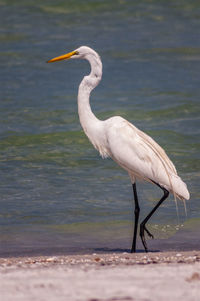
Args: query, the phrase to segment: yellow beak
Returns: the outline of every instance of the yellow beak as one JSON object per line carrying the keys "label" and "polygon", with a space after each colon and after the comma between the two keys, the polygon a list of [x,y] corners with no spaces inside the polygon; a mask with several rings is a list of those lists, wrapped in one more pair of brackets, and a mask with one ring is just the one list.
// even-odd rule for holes
{"label": "yellow beak", "polygon": [[46,62],[49,63],[50,63],[62,60],[66,60],[69,59],[74,55],[78,54],[77,51],[72,51],[72,52],[59,56],[51,59]]}

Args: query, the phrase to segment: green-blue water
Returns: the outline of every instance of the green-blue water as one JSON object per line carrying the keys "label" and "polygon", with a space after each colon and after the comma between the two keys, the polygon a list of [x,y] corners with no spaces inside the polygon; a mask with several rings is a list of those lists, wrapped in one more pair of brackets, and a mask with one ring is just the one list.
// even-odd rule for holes
{"label": "green-blue water", "polygon": [[[111,160],[102,160],[84,135],[80,126],[77,113],[77,90],[82,77],[90,71],[86,61],[71,61],[52,64],[46,64],[47,59],[73,50],[82,45],[87,45],[95,49],[101,56],[103,63],[103,78],[101,83],[92,94],[91,101],[92,109],[99,118],[103,119],[114,115],[121,115],[152,136],[166,151],[175,164],[180,175],[187,184],[192,197],[187,203],[188,216],[186,218],[182,202],[178,202],[180,222],[178,227],[176,208],[173,197],[169,198],[150,221],[150,228],[157,238],[168,238],[164,240],[147,241],[151,249],[200,249],[200,235],[198,230],[200,225],[200,191],[199,187],[200,171],[200,53],[200,1],[155,1],[128,1],[124,0],[94,1],[22,1],[0,0],[0,191],[0,256],[30,253],[71,252],[110,250],[126,250],[131,246],[133,213],[132,190],[128,175]],[[161,191],[149,184],[138,183],[138,187],[141,209],[141,219],[149,212],[161,195]]]}

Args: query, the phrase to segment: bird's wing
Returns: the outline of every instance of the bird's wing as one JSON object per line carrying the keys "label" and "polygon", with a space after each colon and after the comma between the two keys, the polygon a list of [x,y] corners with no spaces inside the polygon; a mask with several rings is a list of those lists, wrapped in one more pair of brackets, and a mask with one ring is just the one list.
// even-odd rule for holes
{"label": "bird's wing", "polygon": [[[149,136],[143,132],[139,130],[138,129],[138,134],[143,142],[144,143],[148,145],[148,147],[150,147],[154,153],[159,159],[159,160],[163,162],[167,169],[171,172],[175,174],[177,174],[177,173],[176,169],[174,165],[167,155],[166,153],[160,145]],[[129,126],[133,126],[130,124],[129,122]]]}
{"label": "bird's wing", "polygon": [[178,175],[177,174],[175,167],[168,157],[163,149],[150,137],[138,129],[130,123],[124,119],[120,117],[114,117],[109,120],[107,134],[107,139],[109,148],[110,156],[120,165],[124,168],[130,173],[133,173],[136,177],[141,178],[147,180],[152,180],[162,185],[170,186],[170,174]]}

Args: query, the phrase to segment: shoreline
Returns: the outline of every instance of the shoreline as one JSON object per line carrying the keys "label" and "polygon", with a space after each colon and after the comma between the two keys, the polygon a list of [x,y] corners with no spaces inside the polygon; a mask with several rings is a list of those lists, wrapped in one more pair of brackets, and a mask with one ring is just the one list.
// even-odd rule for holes
{"label": "shoreline", "polygon": [[200,295],[199,291],[200,283],[200,251],[172,252],[161,252],[137,253],[133,254],[129,253],[97,253],[81,255],[37,256],[14,257],[6,258],[0,258],[0,290],[2,300],[7,301],[27,301],[89,301],[172,301],[198,301]]}
{"label": "shoreline", "polygon": [[22,267],[24,268],[36,264],[38,267],[64,264],[67,265],[85,265],[83,264],[92,265],[109,265],[113,264],[118,265],[141,265],[152,264],[185,263],[193,263],[200,262],[200,251],[184,251],[180,252],[170,251],[164,252],[154,252],[130,253],[126,252],[120,253],[116,252],[108,253],[79,254],[69,255],[58,255],[52,256],[46,255],[10,257],[4,257],[0,258],[0,269],[8,267]]}

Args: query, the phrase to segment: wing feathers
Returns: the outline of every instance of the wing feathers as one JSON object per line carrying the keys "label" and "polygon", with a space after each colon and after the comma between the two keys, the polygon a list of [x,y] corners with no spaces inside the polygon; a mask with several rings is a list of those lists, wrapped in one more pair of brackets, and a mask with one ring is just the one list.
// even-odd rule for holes
{"label": "wing feathers", "polygon": [[110,156],[120,165],[135,177],[147,180],[153,180],[173,193],[178,197],[188,199],[189,195],[187,188],[184,182],[178,177],[176,169],[174,165],[168,157],[164,150],[150,137],[146,134],[121,117],[114,117],[109,120],[109,129],[107,132],[107,139]]}

